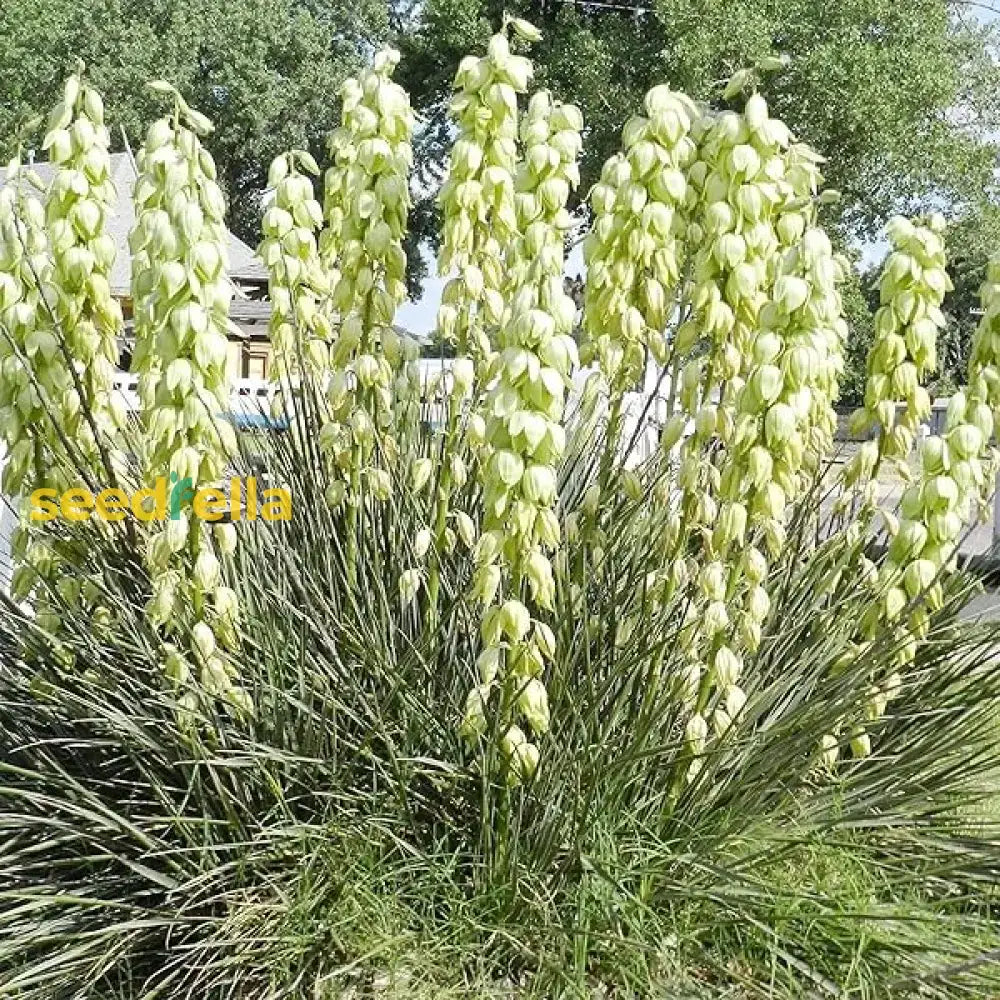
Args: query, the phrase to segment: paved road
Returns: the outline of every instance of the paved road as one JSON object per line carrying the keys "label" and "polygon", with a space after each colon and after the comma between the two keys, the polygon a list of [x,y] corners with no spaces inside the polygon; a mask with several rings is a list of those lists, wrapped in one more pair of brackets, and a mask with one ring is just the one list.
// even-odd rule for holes
{"label": "paved road", "polygon": [[991,590],[972,601],[963,611],[963,617],[973,621],[991,621],[1000,620],[1000,593]]}

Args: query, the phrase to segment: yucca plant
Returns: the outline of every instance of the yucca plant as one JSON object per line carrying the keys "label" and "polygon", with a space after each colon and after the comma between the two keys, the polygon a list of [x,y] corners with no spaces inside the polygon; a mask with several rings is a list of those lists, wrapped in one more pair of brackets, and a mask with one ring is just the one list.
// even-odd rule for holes
{"label": "yucca plant", "polygon": [[[539,93],[518,113],[531,68],[514,49],[538,33],[515,20],[457,74],[460,135],[442,201],[447,217],[442,269],[460,268],[440,320],[460,350],[440,427],[418,419],[410,347],[390,327],[399,289],[411,116],[388,53],[344,89],[344,127],[334,138],[322,230],[311,161],[297,151],[276,160],[262,256],[271,270],[281,421],[263,438],[237,433],[218,416],[225,384],[218,347],[230,294],[221,277],[221,201],[201,139],[209,124],[170,89],[174,115],[153,126],[143,155],[134,250],[144,407],[139,426],[120,428],[115,453],[138,456],[133,481],[170,467],[198,486],[263,467],[295,497],[292,520],[203,526],[186,507],[173,529],[86,521],[45,525],[45,543],[71,555],[44,574],[17,548],[38,604],[0,600],[0,997],[34,998],[329,998],[353,996],[984,996],[1000,988],[992,891],[1000,868],[995,807],[999,627],[961,618],[974,584],[955,569],[955,520],[985,500],[992,457],[984,425],[1000,399],[992,346],[1000,299],[992,267],[969,382],[944,437],[923,445],[901,517],[839,502],[860,476],[832,474],[832,415],[845,331],[837,288],[844,267],[818,223],[819,158],[770,117],[755,82],[781,60],[736,75],[724,95],[743,109],[718,112],[656,87],[592,194],[583,359],[595,365],[579,395],[570,392],[578,357],[560,271],[581,129],[579,112]],[[873,451],[901,460],[913,439],[893,428],[894,403],[906,402],[905,432],[923,407],[918,378],[930,363],[943,249],[930,225],[893,225],[900,247],[885,282],[886,327],[871,360]],[[18,225],[19,201],[3,199],[0,326],[6,337],[4,417],[46,411],[48,386],[66,384],[33,361],[26,340],[44,327],[74,362],[72,329],[16,249],[25,235],[44,265],[45,234]],[[637,463],[626,395],[650,352],[675,407],[653,457]],[[9,421],[8,443],[27,456],[35,439],[86,482],[95,466],[53,413],[50,422]]]}

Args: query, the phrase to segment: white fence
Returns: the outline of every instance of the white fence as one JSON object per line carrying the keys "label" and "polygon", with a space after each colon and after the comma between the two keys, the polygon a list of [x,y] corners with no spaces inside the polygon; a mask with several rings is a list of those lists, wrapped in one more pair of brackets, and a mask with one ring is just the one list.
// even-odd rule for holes
{"label": "white fence", "polygon": [[[669,384],[658,378],[658,372],[651,367],[641,388],[625,397],[622,441],[633,445],[627,457],[627,465],[639,465],[656,452],[658,446],[660,429],[668,418]],[[252,419],[268,411],[273,385],[257,378],[236,380],[232,393],[231,414]],[[10,537],[17,520],[12,498],[0,497],[0,589],[6,590],[10,576]],[[115,391],[121,393],[130,411],[138,410],[137,377],[123,373],[115,379]],[[422,359],[420,363],[422,381],[427,388],[436,376],[446,375],[450,365],[448,360]],[[994,546],[1000,545],[1000,475],[997,488],[992,536]],[[936,403],[928,431],[937,432],[947,401]],[[585,371],[577,374],[571,394],[570,408],[574,397],[578,396],[589,373]],[[426,417],[430,419],[443,415],[444,409],[441,404],[431,401],[426,404]],[[4,457],[0,449],[0,474],[3,469]]]}
{"label": "white fence", "polygon": [[[656,391],[656,372],[647,372],[646,384],[642,391],[626,395],[622,439],[635,442],[628,459],[630,465],[638,464],[650,456],[658,445],[659,429],[666,417],[667,399],[653,395]],[[268,412],[273,385],[261,379],[240,379],[235,382],[232,393],[230,414],[250,419]],[[13,498],[0,495],[0,589],[6,590],[9,585],[11,569],[10,538],[17,521]],[[114,390],[123,397],[128,411],[138,411],[137,376],[124,373],[116,377]],[[446,376],[451,363],[446,359],[420,359],[420,376],[426,389],[436,377]],[[425,406],[425,419],[442,419],[445,411],[444,405],[430,401]],[[575,380],[574,392],[580,392],[585,372]],[[3,469],[4,457],[0,446],[0,475]]]}
{"label": "white fence", "polygon": [[[273,387],[265,381],[257,379],[241,379],[235,381],[231,399],[231,413],[250,418],[267,411]],[[11,569],[10,539],[17,522],[16,506],[14,499],[5,495],[0,495],[0,590],[6,592],[10,583]],[[137,390],[138,377],[128,374],[121,374],[115,377],[114,391],[123,397],[127,410],[134,412],[139,409]],[[0,476],[3,470],[5,457],[0,445]]]}

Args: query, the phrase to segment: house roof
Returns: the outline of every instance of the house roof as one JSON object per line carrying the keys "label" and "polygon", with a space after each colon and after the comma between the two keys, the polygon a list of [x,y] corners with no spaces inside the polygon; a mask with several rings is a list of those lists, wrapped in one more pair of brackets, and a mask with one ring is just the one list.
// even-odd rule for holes
{"label": "house roof", "polygon": [[[118,195],[117,202],[108,220],[108,230],[116,245],[116,260],[110,276],[110,283],[113,294],[123,296],[130,295],[131,260],[128,237],[136,218],[132,192],[137,176],[135,165],[130,153],[123,152],[111,154],[111,173]],[[234,282],[258,283],[267,281],[267,272],[251,247],[228,230],[229,275]],[[53,180],[54,170],[50,162],[33,163],[32,168],[46,186]],[[6,184],[6,170],[2,170],[0,176]]]}

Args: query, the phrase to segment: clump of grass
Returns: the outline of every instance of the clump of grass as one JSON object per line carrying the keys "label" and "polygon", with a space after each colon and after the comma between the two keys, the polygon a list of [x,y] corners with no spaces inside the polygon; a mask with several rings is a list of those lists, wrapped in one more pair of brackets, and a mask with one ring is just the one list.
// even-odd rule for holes
{"label": "clump of grass", "polygon": [[[1000,627],[958,621],[970,584],[956,577],[898,700],[877,728],[873,756],[825,770],[817,764],[817,742],[864,696],[873,661],[831,672],[867,598],[848,578],[834,602],[816,585],[851,554],[792,531],[762,649],[747,671],[748,708],[693,781],[679,786],[667,779],[684,748],[671,684],[683,664],[674,639],[689,594],[653,611],[636,585],[650,557],[645,532],[624,497],[600,567],[585,577],[584,614],[570,613],[569,577],[559,575],[558,657],[547,680],[554,716],[538,777],[522,790],[488,788],[456,729],[479,649],[462,559],[442,562],[440,626],[429,630],[414,608],[400,608],[395,575],[406,562],[419,514],[401,486],[393,501],[362,507],[359,560],[367,586],[348,588],[343,518],[321,502],[322,472],[305,434],[286,434],[267,444],[267,461],[297,497],[296,517],[286,525],[245,524],[233,571],[246,609],[240,671],[258,709],[249,722],[219,711],[184,729],[156,665],[157,636],[142,612],[143,571],[109,536],[94,530],[81,571],[101,579],[119,620],[103,633],[67,604],[61,634],[76,656],[73,670],[61,666],[34,622],[7,602],[0,614],[0,981],[17,1000],[240,996],[295,1000],[355,996],[478,997],[912,995],[920,982],[930,996],[986,996],[997,984],[993,888],[1000,866],[994,813],[980,809],[1000,766],[995,728]],[[644,626],[622,635],[614,624],[638,613]],[[815,520],[819,501],[806,501],[799,517]],[[459,501],[473,510],[479,499],[471,485]],[[566,560],[590,558],[570,545]],[[429,430],[415,447],[433,449]]]}

